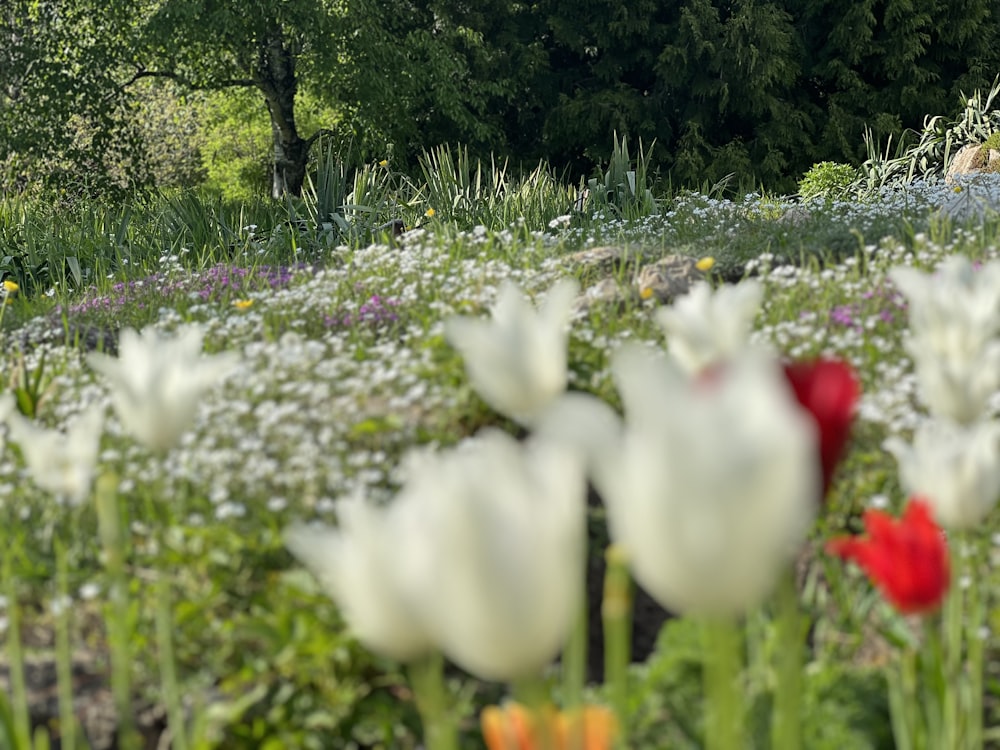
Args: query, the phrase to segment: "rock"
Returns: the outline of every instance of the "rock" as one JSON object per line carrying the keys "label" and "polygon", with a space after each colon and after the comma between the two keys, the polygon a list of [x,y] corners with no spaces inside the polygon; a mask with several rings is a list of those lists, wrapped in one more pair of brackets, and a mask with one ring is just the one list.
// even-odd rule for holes
{"label": "rock", "polygon": [[958,176],[1000,171],[1000,152],[992,149],[984,150],[980,144],[966,145],[958,151],[948,168],[945,178],[946,184],[952,184]]}
{"label": "rock", "polygon": [[786,225],[792,227],[798,227],[805,223],[811,218],[812,214],[810,210],[802,206],[792,206],[781,215],[777,220],[778,224]]}
{"label": "rock", "polygon": [[583,291],[574,304],[574,312],[581,315],[594,306],[613,305],[620,309],[624,308],[626,300],[638,303],[641,299],[636,290],[620,283],[614,278],[605,278]]}
{"label": "rock", "polygon": [[690,256],[675,254],[656,256],[651,251],[608,246],[592,248],[567,256],[564,261],[580,278],[584,289],[574,304],[574,317],[581,317],[593,308],[607,306],[621,313],[631,304],[638,304],[647,299],[654,298],[661,304],[668,304],[689,291],[692,285],[707,276],[696,267],[697,260]]}
{"label": "rock", "polygon": [[662,304],[671,304],[677,297],[685,295],[694,283],[706,277],[696,266],[697,261],[693,258],[686,256],[671,255],[643,267],[639,272],[634,282],[640,297],[645,300],[654,297]]}
{"label": "rock", "polygon": [[608,246],[599,246],[574,253],[566,257],[565,261],[580,274],[582,283],[586,285],[597,279],[612,276],[621,278],[625,275],[630,276],[637,272],[644,261],[650,259],[649,252],[624,247]]}
{"label": "rock", "polygon": [[940,207],[940,214],[954,221],[961,223],[981,223],[990,217],[995,217],[1000,211],[1000,203],[997,199],[997,192],[982,183],[982,178],[978,178],[963,183]]}

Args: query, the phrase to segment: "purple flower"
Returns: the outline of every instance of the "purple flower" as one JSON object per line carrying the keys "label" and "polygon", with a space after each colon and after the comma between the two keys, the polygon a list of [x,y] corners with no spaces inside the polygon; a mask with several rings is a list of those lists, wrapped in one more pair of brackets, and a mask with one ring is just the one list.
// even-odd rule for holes
{"label": "purple flower", "polygon": [[833,308],[830,313],[830,320],[837,324],[845,326],[852,326],[856,325],[854,318],[855,312],[853,306],[849,305],[842,305]]}

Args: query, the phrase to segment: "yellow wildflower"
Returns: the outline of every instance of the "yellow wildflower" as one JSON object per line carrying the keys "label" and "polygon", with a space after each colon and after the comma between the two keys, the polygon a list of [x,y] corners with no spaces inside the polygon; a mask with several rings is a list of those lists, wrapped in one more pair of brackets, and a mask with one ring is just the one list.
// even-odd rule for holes
{"label": "yellow wildflower", "polygon": [[642,300],[647,300],[651,298],[654,294],[654,290],[650,287],[643,287],[640,291],[640,296]]}
{"label": "yellow wildflower", "polygon": [[387,167],[389,163],[387,159],[384,159],[379,162],[379,166],[382,167]]}
{"label": "yellow wildflower", "polygon": [[435,209],[433,208],[428,208],[424,215],[428,218],[432,218],[436,213]]}
{"label": "yellow wildflower", "polygon": [[706,256],[697,261],[696,268],[700,271],[704,272],[708,272],[715,264],[714,258],[710,256]]}
{"label": "yellow wildflower", "polygon": [[19,289],[19,285],[15,282],[9,279],[3,281],[3,288],[5,292],[10,293],[17,292]]}
{"label": "yellow wildflower", "polygon": [[249,308],[253,304],[254,300],[250,299],[242,299],[233,301],[233,306],[239,310],[245,310]]}

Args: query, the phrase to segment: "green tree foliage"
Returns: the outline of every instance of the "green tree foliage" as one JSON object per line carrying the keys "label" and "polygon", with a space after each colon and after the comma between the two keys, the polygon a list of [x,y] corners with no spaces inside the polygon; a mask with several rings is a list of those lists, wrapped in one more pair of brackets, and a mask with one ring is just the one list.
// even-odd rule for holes
{"label": "green tree foliage", "polygon": [[987,89],[1000,68],[1000,5],[992,0],[793,0],[787,5],[799,22],[805,55],[801,64],[800,109],[813,112],[817,129],[813,137],[815,160],[829,159],[859,163],[865,156],[865,146],[860,136],[866,125],[878,141],[907,128],[919,130],[925,114],[954,111],[963,93],[971,94],[974,89]]}
{"label": "green tree foliage", "polygon": [[131,28],[115,4],[86,0],[70,3],[61,3],[27,0],[8,0],[0,8],[0,180],[4,189],[20,189],[43,178],[61,192],[107,190],[117,187],[133,187],[148,181],[148,173],[136,157],[139,135],[128,97],[118,84],[123,65],[127,63],[122,51],[131,48]]}
{"label": "green tree foliage", "polygon": [[304,180],[309,149],[321,132],[301,134],[294,107],[302,78],[330,68],[344,48],[344,4],[330,0],[291,0],[286,2],[229,0],[153,0],[139,27],[138,62],[132,81],[148,77],[166,77],[193,89],[254,88],[266,104],[272,133],[273,153],[272,195],[300,194]]}
{"label": "green tree foliage", "polygon": [[388,145],[396,165],[415,167],[422,152],[443,143],[463,143],[473,157],[488,158],[491,151],[525,161],[542,156],[538,137],[542,127],[546,97],[547,56],[538,37],[537,11],[531,6],[499,0],[485,0],[475,3],[458,3],[453,0],[371,0],[364,17],[355,19],[357,35],[337,98],[352,108],[353,133],[357,142],[365,144],[373,155]]}
{"label": "green tree foliage", "polygon": [[681,182],[717,180],[733,171],[741,177],[773,180],[787,172],[790,152],[807,147],[810,123],[792,104],[797,81],[800,44],[793,19],[779,2],[690,0],[674,3],[591,0],[583,4],[561,0],[546,0],[540,7],[551,32],[545,42],[558,93],[543,128],[548,149],[581,169],[609,157],[615,131],[660,144],[661,164]]}
{"label": "green tree foliage", "polygon": [[[650,174],[670,175],[675,184],[700,184],[734,174],[737,184],[763,183],[770,189],[794,189],[797,177],[817,161],[862,162],[866,126],[876,140],[920,126],[925,113],[952,111],[962,93],[988,87],[1000,65],[1000,3],[990,0],[545,0],[536,2],[431,0],[203,0],[8,0],[0,12],[0,160],[10,171],[27,157],[45,160],[50,174],[109,174],[119,182],[142,183],[149,175],[140,168],[134,97],[144,79],[170,79],[189,91],[243,88],[252,93],[244,117],[261,119],[270,132],[271,190],[274,195],[300,192],[312,143],[328,133],[363,157],[389,157],[396,167],[416,167],[420,152],[443,143],[467,144],[471,157],[504,156],[531,166],[543,157],[576,179],[609,162],[617,133],[657,146]],[[324,116],[304,126],[300,107],[314,101]]]}
{"label": "green tree foliage", "polygon": [[990,0],[806,0],[681,0],[674,2],[607,0],[546,0],[539,5],[551,75],[556,81],[555,104],[543,125],[549,152],[583,167],[608,158],[614,131],[657,142],[660,163],[679,183],[696,184],[734,173],[743,182],[754,179],[786,190],[794,185],[793,177],[821,159],[860,163],[866,150],[862,137],[867,124],[877,138],[919,126],[926,112],[951,110],[962,92],[988,86],[1000,64],[1000,5]]}

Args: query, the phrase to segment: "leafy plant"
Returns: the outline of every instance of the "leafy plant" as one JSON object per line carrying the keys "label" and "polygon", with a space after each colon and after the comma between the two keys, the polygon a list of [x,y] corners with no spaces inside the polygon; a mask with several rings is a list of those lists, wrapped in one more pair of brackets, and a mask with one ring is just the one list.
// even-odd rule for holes
{"label": "leafy plant", "polygon": [[627,136],[623,136],[619,140],[616,132],[613,152],[607,169],[601,177],[591,178],[588,183],[590,207],[596,211],[608,209],[620,218],[635,219],[654,213],[656,209],[656,203],[649,186],[648,171],[653,144],[648,149],[644,149],[641,140],[634,165],[628,149]]}
{"label": "leafy plant", "polygon": [[28,369],[23,351],[18,353],[13,367],[8,379],[8,390],[14,395],[17,407],[21,413],[30,418],[36,418],[42,405],[52,393],[55,386],[54,377],[45,373],[45,355],[44,350],[40,359],[33,371]]}
{"label": "leafy plant", "polygon": [[871,131],[866,129],[864,138],[869,157],[862,166],[860,175],[851,186],[851,192],[861,197],[874,195],[884,188],[905,186],[920,178],[932,178],[944,175],[955,155],[963,146],[984,142],[1000,128],[1000,110],[993,107],[1000,93],[1000,75],[989,90],[985,95],[979,90],[965,100],[965,108],[956,119],[949,121],[942,115],[926,117],[921,131],[913,134],[919,139],[913,146],[907,146],[905,134],[893,150],[891,136],[883,149],[876,143]]}
{"label": "leafy plant", "polygon": [[849,165],[826,161],[815,164],[803,177],[799,184],[799,194],[803,201],[815,198],[822,198],[828,200],[834,200],[845,196],[848,192],[857,175],[857,170]]}

